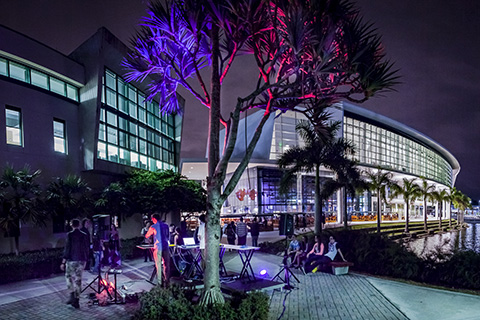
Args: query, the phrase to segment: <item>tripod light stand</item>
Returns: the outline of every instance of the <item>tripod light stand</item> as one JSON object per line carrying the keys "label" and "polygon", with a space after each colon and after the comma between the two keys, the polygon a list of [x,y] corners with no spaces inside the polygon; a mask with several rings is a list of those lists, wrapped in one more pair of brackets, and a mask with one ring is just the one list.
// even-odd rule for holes
{"label": "tripod light stand", "polygon": [[[283,289],[288,290],[294,289],[294,288],[290,283],[290,277],[293,277],[299,284],[300,282],[299,280],[291,270],[288,265],[288,237],[289,236],[285,235],[285,250],[283,260],[283,265],[279,272],[272,278],[272,281],[278,278],[285,284],[283,288]],[[281,275],[283,272],[283,279]]]}

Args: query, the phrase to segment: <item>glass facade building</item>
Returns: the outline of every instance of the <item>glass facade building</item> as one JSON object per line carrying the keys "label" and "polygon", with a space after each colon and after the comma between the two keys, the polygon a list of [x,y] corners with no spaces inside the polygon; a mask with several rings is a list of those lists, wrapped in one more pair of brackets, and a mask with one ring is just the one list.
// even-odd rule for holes
{"label": "glass facade building", "polygon": [[[360,171],[375,169],[379,167],[392,173],[395,181],[404,178],[424,178],[438,189],[445,189],[453,186],[460,167],[457,160],[443,147],[428,137],[400,123],[351,104],[342,103],[332,107],[332,120],[341,122],[339,136],[354,143],[356,150],[354,157],[357,161]],[[270,145],[260,147],[268,150],[266,159],[252,159],[249,167],[240,180],[235,191],[229,196],[224,206],[223,214],[277,214],[282,212],[313,213],[315,209],[314,199],[315,193],[313,172],[299,174],[290,191],[285,195],[280,195],[279,186],[282,174],[275,163],[278,157],[291,147],[304,144],[302,140],[295,131],[296,124],[305,119],[300,113],[288,112],[277,114],[270,130],[266,130],[261,134],[270,135],[265,141],[271,141]],[[322,209],[327,217],[327,221],[338,221],[342,218],[339,213],[346,205],[348,214],[365,215],[376,211],[377,199],[368,191],[353,196],[339,192],[324,201]],[[393,199],[390,210],[401,215],[403,211],[403,199]],[[322,167],[320,175],[322,180],[334,179],[334,173]],[[239,136],[245,134],[239,131]],[[236,152],[242,154],[241,150]]]}
{"label": "glass facade building", "polygon": [[125,82],[124,78],[106,68],[102,83],[102,103],[100,111],[100,122],[98,132],[98,140],[97,155],[98,159],[105,160],[152,171],[167,169],[177,170],[176,162],[178,164],[177,153],[181,128],[181,122],[176,123],[174,115],[164,115],[160,114],[158,101],[146,102],[144,93],[132,85]]}

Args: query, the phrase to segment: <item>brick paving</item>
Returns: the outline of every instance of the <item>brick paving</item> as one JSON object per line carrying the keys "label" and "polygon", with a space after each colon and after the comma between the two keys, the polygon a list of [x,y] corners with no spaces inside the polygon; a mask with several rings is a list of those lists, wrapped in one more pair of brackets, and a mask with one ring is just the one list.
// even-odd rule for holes
{"label": "brick paving", "polygon": [[270,314],[269,319],[278,319],[283,310],[283,302],[286,294],[285,306],[286,306],[282,319],[295,320],[314,320],[321,319],[344,320],[362,319],[403,320],[409,319],[389,301],[363,276],[352,274],[338,276],[322,273],[309,274],[305,275],[296,273],[301,283],[291,282],[295,288],[289,292],[287,290],[271,292]]}

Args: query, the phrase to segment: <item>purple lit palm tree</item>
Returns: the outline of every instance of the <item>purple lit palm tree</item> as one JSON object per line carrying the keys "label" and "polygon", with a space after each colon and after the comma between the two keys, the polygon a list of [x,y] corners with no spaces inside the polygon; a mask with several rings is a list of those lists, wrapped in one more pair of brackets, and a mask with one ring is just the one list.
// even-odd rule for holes
{"label": "purple lit palm tree", "polygon": [[[379,91],[391,90],[397,82],[396,72],[385,58],[380,41],[371,24],[362,22],[358,11],[349,1],[341,0],[319,1],[211,0],[207,1],[185,0],[170,0],[149,4],[148,15],[141,23],[141,30],[132,42],[132,50],[123,65],[129,70],[127,77],[129,81],[150,81],[148,99],[158,96],[162,113],[181,112],[176,93],[178,86],[182,86],[209,109],[209,126],[207,203],[205,291],[202,300],[205,304],[224,300],[221,295],[218,270],[220,231],[220,210],[224,202],[233,190],[250,159],[266,122],[274,112],[288,110],[302,112],[315,124],[319,114],[316,107],[344,100],[363,102]],[[237,103],[229,108],[230,112],[220,112],[225,108],[221,103],[221,93],[222,85],[238,54],[253,54],[258,72],[258,80],[247,95],[238,98]],[[262,109],[263,115],[241,161],[229,182],[224,185],[227,166],[234,149],[241,113],[253,108]],[[222,124],[225,128],[224,152],[220,155],[219,130]],[[210,77],[207,81],[204,77],[207,73]],[[198,85],[191,84],[195,79]]]}

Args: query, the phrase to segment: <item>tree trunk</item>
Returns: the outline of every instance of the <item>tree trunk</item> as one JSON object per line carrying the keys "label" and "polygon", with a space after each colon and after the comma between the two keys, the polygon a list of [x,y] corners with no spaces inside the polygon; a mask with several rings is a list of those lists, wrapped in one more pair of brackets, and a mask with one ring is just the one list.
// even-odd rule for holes
{"label": "tree trunk", "polygon": [[380,234],[381,230],[381,207],[382,203],[380,193],[380,189],[377,189],[377,233]]}
{"label": "tree trunk", "polygon": [[204,289],[201,301],[202,305],[209,305],[215,303],[224,303],[224,299],[220,289],[219,272],[219,255],[220,233],[220,217],[221,201],[219,201],[221,193],[221,187],[223,183],[221,177],[215,175],[215,170],[219,161],[219,145],[220,113],[221,109],[220,100],[220,78],[219,59],[220,55],[219,48],[219,32],[218,27],[214,23],[211,30],[212,48],[211,100],[209,115],[208,168],[207,189],[207,215],[205,232],[206,242],[206,246],[204,254],[205,263],[204,278]]}
{"label": "tree trunk", "polygon": [[451,207],[451,203],[449,203],[449,226],[450,230],[452,226],[452,222]]}
{"label": "tree trunk", "polygon": [[317,236],[321,236],[322,232],[322,204],[320,192],[320,179],[319,172],[320,170],[319,165],[316,165],[315,174],[315,235]]}
{"label": "tree trunk", "polygon": [[[344,229],[347,230],[348,228],[348,216],[347,199],[347,191],[345,187],[344,189],[343,199],[344,201]],[[353,199],[354,195],[352,195],[352,205],[353,203]]]}
{"label": "tree trunk", "polygon": [[424,230],[427,231],[427,202],[425,198],[424,199]]}
{"label": "tree trunk", "polygon": [[442,231],[442,215],[443,207],[443,203],[439,202],[439,230]]}
{"label": "tree trunk", "polygon": [[408,233],[409,233],[409,204],[408,202],[404,203],[406,204],[406,214],[405,227],[405,231],[403,232]]}

